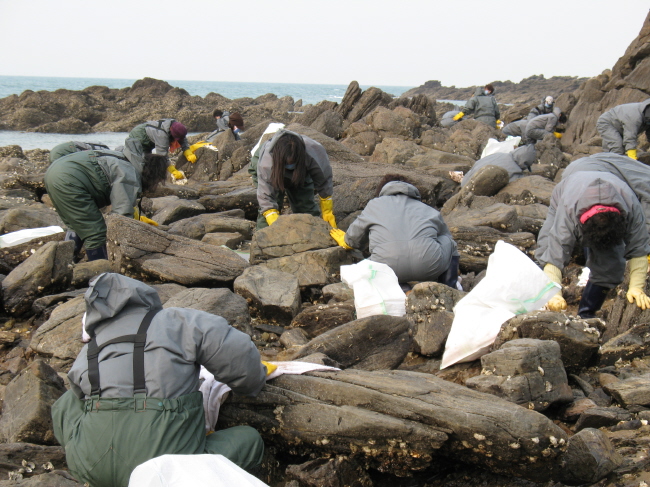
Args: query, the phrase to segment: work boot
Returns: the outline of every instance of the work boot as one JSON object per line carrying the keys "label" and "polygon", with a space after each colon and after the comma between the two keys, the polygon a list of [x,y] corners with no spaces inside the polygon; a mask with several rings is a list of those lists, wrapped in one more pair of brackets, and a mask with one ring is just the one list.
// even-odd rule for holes
{"label": "work boot", "polygon": [[108,257],[106,245],[92,249],[86,249],[86,253],[88,261],[92,261],[102,259],[108,259]]}
{"label": "work boot", "polygon": [[451,262],[449,268],[442,274],[438,278],[437,282],[444,284],[457,290],[457,286],[459,263],[459,256],[452,256]]}
{"label": "work boot", "polygon": [[609,289],[592,283],[593,282],[589,281],[585,287],[579,304],[578,313],[579,316],[584,319],[589,318],[594,318],[596,313],[601,307],[605,299]]}
{"label": "work boot", "polygon": [[79,253],[83,244],[82,240],[81,240],[75,232],[71,231],[67,231],[65,237],[64,241],[74,241],[75,244],[74,253],[77,254]]}

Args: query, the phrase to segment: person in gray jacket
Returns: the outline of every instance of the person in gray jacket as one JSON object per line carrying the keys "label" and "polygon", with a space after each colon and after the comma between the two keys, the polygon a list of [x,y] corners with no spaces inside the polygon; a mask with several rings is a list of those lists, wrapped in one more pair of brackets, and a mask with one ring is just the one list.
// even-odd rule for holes
{"label": "person in gray jacket", "polygon": [[650,167],[644,164],[632,159],[627,156],[614,153],[604,152],[579,159],[570,163],[562,173],[562,180],[578,172],[591,171],[607,172],[617,177],[628,185],[636,195],[644,210],[648,231],[650,234]]}
{"label": "person in gray jacket", "polygon": [[489,84],[482,88],[477,88],[474,96],[467,101],[462,111],[453,118],[453,120],[459,120],[466,115],[473,115],[474,119],[482,122],[494,128],[496,128],[500,118],[500,112],[496,101],[494,97],[494,89],[493,85]]}
{"label": "person in gray jacket", "polygon": [[[276,222],[284,203],[285,194],[288,199],[293,213],[306,213],[321,217],[336,229],[332,197],[333,192],[332,171],[327,153],[322,145],[309,137],[292,132],[285,129],[279,129],[270,140],[260,147],[259,152],[252,160],[249,172],[257,186],[257,196],[259,207],[257,226],[258,230]],[[320,210],[314,199],[314,192],[318,193],[320,200]]]}
{"label": "person in gray jacket", "polygon": [[366,207],[345,232],[334,228],[329,232],[339,245],[347,249],[363,249],[369,245],[370,260],[388,265],[395,273],[400,283],[406,283],[412,281],[437,281],[456,288],[458,273],[459,255],[456,244],[439,211],[420,201],[421,197],[417,188],[405,176],[390,174],[384,177],[377,187],[377,197],[369,201]]}
{"label": "person in gray jacket", "polygon": [[510,182],[514,181],[524,176],[523,170],[531,171],[531,167],[536,161],[536,153],[535,146],[531,144],[519,147],[510,153],[497,153],[489,155],[475,162],[471,169],[464,176],[461,182],[463,188],[480,169],[489,165],[493,165],[504,168],[508,173]]}
{"label": "person in gray jacket", "polygon": [[506,135],[515,137],[517,136],[521,137],[521,143],[526,144],[528,142],[525,136],[526,126],[527,128],[528,120],[526,119],[516,121],[512,122],[503,127],[502,132]]}
{"label": "person in gray jacket", "polygon": [[444,128],[448,128],[452,127],[460,122],[454,118],[462,111],[459,109],[449,111],[445,112],[441,118],[440,122],[440,126]]}
{"label": "person in gray jacket", "polygon": [[108,146],[100,143],[89,143],[77,141],[69,141],[57,145],[50,151],[49,158],[50,164],[59,158],[75,152],[78,152],[88,150],[110,150]]}
{"label": "person in gray jacket", "polygon": [[555,107],[552,113],[538,116],[528,121],[524,134],[528,143],[534,143],[543,139],[548,134],[552,134],[558,139],[562,137],[562,134],[556,130],[557,126],[565,123],[567,119],[566,115],[562,113],[559,107]]}
{"label": "person in gray jacket", "polygon": [[119,274],[105,273],[93,280],[85,294],[86,310],[83,327],[91,340],[81,350],[68,374],[70,388],[52,407],[54,436],[65,449],[68,468],[78,481],[98,487],[127,486],[132,469],[149,459],[166,454],[221,454],[244,469],[253,468],[261,462],[264,446],[259,433],[250,426],[238,426],[206,435],[203,403],[199,378],[201,365],[238,394],[256,396],[265,384],[267,369],[250,337],[230,326],[224,318],[199,310],[172,307],[163,309],[158,293],[150,286]]}
{"label": "person in gray jacket", "polygon": [[537,116],[552,113],[554,109],[554,100],[552,96],[547,96],[543,99],[541,104],[531,109],[526,119],[531,120]]}
{"label": "person in gray jacket", "polygon": [[57,212],[64,223],[72,231],[67,234],[66,239],[75,241],[75,254],[85,245],[88,261],[108,258],[106,246],[106,226],[101,209],[111,204],[111,212],[140,220],[153,225],[157,223],[140,214],[135,207],[141,192],[154,189],[166,176],[167,159],[163,156],[141,153],[141,144],[128,139],[122,152],[103,150],[75,152],[54,161],[49,167],[44,177],[45,188]]}
{"label": "person in gray jacket", "polygon": [[[643,209],[632,189],[615,175],[606,172],[588,171],[578,171],[564,178],[553,190],[546,219],[539,233],[535,257],[544,267],[544,271],[554,283],[562,284],[562,270],[570,261],[574,247],[577,243],[586,248],[587,266],[591,271],[589,280],[583,292],[577,313],[584,318],[592,317],[602,305],[608,291],[623,281],[627,260],[630,260],[630,283],[626,297],[630,303],[634,302],[642,309],[650,308],[650,298],[644,293],[647,268],[647,256],[650,252],[650,237],[648,233]],[[552,311],[566,310],[566,303],[560,292],[549,301],[548,306]]]}
{"label": "person in gray jacket", "polygon": [[650,97],[646,100],[639,103],[632,103],[619,105],[602,114],[598,119],[596,127],[603,140],[602,145],[604,151],[620,154],[625,154],[633,159],[637,159],[637,137],[642,131],[646,131],[646,136],[650,141]]}

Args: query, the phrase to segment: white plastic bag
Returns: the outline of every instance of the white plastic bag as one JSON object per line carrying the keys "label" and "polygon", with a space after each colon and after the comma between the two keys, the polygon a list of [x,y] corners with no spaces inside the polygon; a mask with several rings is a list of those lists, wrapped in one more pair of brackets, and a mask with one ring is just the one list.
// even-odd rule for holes
{"label": "white plastic bag", "polygon": [[272,133],[275,133],[286,126],[282,123],[270,123],[267,127],[258,141],[251,151],[251,156],[254,156],[261,144],[263,139],[264,135]]}
{"label": "white plastic bag", "polygon": [[488,139],[487,143],[481,155],[481,158],[485,157],[492,154],[499,153],[509,153],[518,147],[522,137],[516,136],[517,137],[508,136],[505,141],[500,142],[492,138]]}
{"label": "white plastic bag", "polygon": [[149,460],[136,467],[131,474],[128,486],[134,487],[268,487],[268,485],[251,475],[223,456],[216,454],[184,455],[163,455]]}
{"label": "white plastic bag", "polygon": [[60,226],[50,226],[49,227],[45,227],[26,229],[13,232],[0,236],[0,248],[15,246],[29,241],[33,239],[59,233],[65,231]]}
{"label": "white plastic bag", "polygon": [[473,290],[458,302],[454,309],[454,320],[446,344],[440,369],[457,363],[474,360],[485,354],[496,338],[503,323],[516,315],[540,309],[562,288],[550,280],[538,266],[527,256],[512,245],[498,240],[494,252],[489,258],[486,276]]}
{"label": "white plastic bag", "polygon": [[347,266],[341,266],[340,271],[342,281],[353,289],[356,312],[358,319],[369,316],[378,315],[404,316],[406,312],[405,305],[406,296],[400,287],[397,277],[392,269],[387,265],[366,259],[356,264]]}

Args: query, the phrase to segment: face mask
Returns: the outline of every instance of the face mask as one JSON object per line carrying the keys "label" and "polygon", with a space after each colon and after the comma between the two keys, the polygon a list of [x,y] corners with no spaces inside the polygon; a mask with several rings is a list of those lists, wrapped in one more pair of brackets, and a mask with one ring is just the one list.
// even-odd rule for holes
{"label": "face mask", "polygon": [[552,107],[552,105],[546,104],[545,103],[544,107],[547,108],[547,109]]}
{"label": "face mask", "polygon": [[488,90],[484,90],[484,94],[486,95],[490,95],[491,92]]}
{"label": "face mask", "polygon": [[294,164],[286,165],[285,167],[286,169],[293,170],[296,166],[295,162]]}

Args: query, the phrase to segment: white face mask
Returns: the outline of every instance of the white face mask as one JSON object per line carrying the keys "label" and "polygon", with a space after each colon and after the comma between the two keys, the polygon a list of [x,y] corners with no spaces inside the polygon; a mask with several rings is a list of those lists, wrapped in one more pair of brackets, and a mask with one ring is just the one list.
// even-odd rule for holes
{"label": "white face mask", "polygon": [[484,94],[486,95],[490,95],[492,93],[488,90],[484,90]]}

